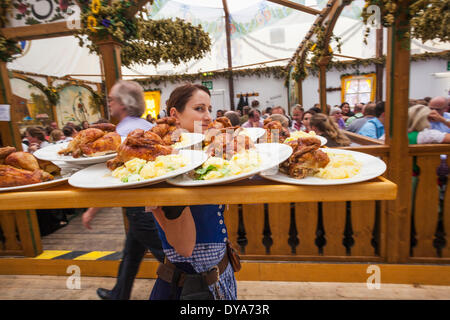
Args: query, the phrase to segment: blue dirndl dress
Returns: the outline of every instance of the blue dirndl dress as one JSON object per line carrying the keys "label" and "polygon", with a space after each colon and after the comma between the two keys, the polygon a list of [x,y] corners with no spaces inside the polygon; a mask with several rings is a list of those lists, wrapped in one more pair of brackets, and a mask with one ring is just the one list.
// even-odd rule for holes
{"label": "blue dirndl dress", "polygon": [[[156,223],[162,243],[162,246],[167,259],[181,270],[187,273],[196,273],[205,272],[209,270],[220,262],[226,252],[226,243],[228,239],[228,235],[224,220],[223,214],[225,207],[224,205],[199,205],[190,207],[196,229],[196,243],[191,257],[184,257],[178,254],[172,246],[167,241],[165,234],[160,225]],[[212,292],[216,300],[237,300],[236,280],[232,266],[229,263],[217,283],[209,286],[210,291]],[[163,280],[158,278],[155,283],[150,296],[150,300],[166,300],[170,299],[172,291],[171,284]],[[176,297],[178,300],[181,293],[181,288],[178,288]]]}

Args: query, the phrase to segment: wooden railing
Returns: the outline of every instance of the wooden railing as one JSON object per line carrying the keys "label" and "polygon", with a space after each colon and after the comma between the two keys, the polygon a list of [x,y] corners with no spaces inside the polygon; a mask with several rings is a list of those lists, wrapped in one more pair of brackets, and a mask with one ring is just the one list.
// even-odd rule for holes
{"label": "wooden railing", "polygon": [[0,211],[0,255],[11,256],[36,256],[42,252],[42,248],[38,222],[35,211],[31,210],[22,210],[18,211]]}

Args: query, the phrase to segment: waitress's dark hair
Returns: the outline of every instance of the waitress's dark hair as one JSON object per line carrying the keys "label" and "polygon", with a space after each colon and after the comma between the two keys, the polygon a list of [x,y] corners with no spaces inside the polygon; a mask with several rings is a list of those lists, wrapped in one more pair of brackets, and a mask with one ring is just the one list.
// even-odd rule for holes
{"label": "waitress's dark hair", "polygon": [[201,90],[205,92],[210,96],[212,96],[208,88],[202,85],[198,84],[187,83],[174,89],[170,95],[169,99],[166,101],[167,115],[170,115],[171,108],[175,108],[179,113],[183,112],[188,101],[197,90]]}

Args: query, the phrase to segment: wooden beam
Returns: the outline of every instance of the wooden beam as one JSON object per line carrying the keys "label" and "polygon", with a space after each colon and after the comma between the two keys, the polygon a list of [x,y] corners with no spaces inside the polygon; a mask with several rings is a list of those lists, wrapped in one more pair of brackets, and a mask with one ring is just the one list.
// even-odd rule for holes
{"label": "wooden beam", "polygon": [[300,11],[310,14],[315,15],[320,14],[322,11],[303,5],[291,1],[285,0],[267,0],[269,1],[273,3],[274,3]]}
{"label": "wooden beam", "polygon": [[17,27],[5,28],[0,29],[1,34],[8,39],[12,39],[20,41],[25,40],[33,40],[49,38],[67,36],[74,35],[75,29],[68,28],[66,20],[65,22],[60,22],[43,24],[39,24],[28,26]]}
{"label": "wooden beam", "polygon": [[[382,101],[383,99],[383,74],[384,66],[379,64],[375,64],[376,74],[376,84],[375,101]],[[376,30],[376,57],[380,59],[383,55],[383,28],[381,28]]]}
{"label": "wooden beam", "polygon": [[231,32],[230,19],[227,2],[226,0],[222,0],[225,17],[226,42],[227,46],[227,50],[228,72],[229,70],[228,78],[229,92],[230,102],[230,106],[231,110],[234,110],[234,85],[233,80],[232,65],[231,42]]}
{"label": "wooden beam", "polygon": [[385,142],[390,146],[389,165],[387,171],[388,176],[398,187],[399,192],[396,200],[388,202],[386,245],[386,257],[388,263],[399,263],[406,262],[409,256],[410,242],[411,208],[412,186],[412,160],[409,153],[407,133],[409,92],[410,68],[410,41],[398,38],[410,30],[410,24],[407,16],[409,0],[399,0],[397,6],[400,14],[396,19],[393,26],[388,29],[388,53],[386,61],[386,99],[385,122]]}

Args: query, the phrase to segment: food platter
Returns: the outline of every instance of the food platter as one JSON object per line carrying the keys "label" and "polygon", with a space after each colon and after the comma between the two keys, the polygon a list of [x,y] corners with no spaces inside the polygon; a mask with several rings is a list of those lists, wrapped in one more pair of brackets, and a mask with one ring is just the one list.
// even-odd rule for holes
{"label": "food platter", "polygon": [[27,191],[40,190],[66,183],[71,175],[80,169],[79,168],[73,167],[61,167],[61,174],[54,177],[54,180],[48,181],[43,182],[39,183],[24,185],[10,187],[6,187],[0,188],[0,192],[14,191],[27,190]]}
{"label": "food platter", "polygon": [[378,158],[371,155],[359,152],[340,149],[326,148],[322,151],[328,152],[332,152],[336,154],[352,155],[356,160],[362,164],[360,171],[353,177],[341,179],[325,179],[311,176],[301,179],[297,179],[279,171],[274,174],[274,172],[261,172],[260,176],[272,181],[283,183],[301,185],[312,185],[317,186],[324,185],[338,185],[354,183],[370,180],[382,175],[386,170],[386,166],[385,162]]}
{"label": "food platter", "polygon": [[167,180],[167,183],[177,186],[189,186],[189,187],[221,184],[225,184],[234,182],[245,179],[257,174],[262,171],[270,170],[278,167],[279,164],[289,158],[292,153],[292,148],[288,145],[276,143],[263,143],[261,144],[256,144],[255,147],[261,158],[262,162],[260,166],[255,170],[237,175],[221,178],[209,180],[196,180],[192,178],[187,174],[180,175]]}
{"label": "food platter", "polygon": [[[321,146],[323,146],[327,143],[327,139],[325,137],[318,135],[312,135],[308,136],[311,137],[319,139],[321,142]],[[290,137],[286,139],[285,142],[286,144],[286,141],[290,139]],[[304,137],[309,137],[305,135]],[[291,135],[293,134],[295,133],[291,133]]]}
{"label": "food platter", "polygon": [[53,161],[62,161],[73,164],[85,165],[105,162],[115,157],[118,154],[115,152],[100,156],[88,157],[84,156],[78,157],[80,158],[75,158],[71,156],[61,155],[57,153],[68,146],[69,142],[62,143],[51,145],[38,150],[32,154],[37,158],[42,160]]}
{"label": "food platter", "polygon": [[82,188],[92,189],[115,188],[119,188],[124,189],[141,187],[158,183],[190,171],[199,166],[207,159],[207,155],[203,151],[195,150],[180,150],[179,153],[189,159],[189,164],[184,167],[178,169],[161,176],[155,178],[132,182],[121,182],[121,180],[112,176],[111,174],[111,170],[107,168],[105,163],[96,164],[79,171],[70,177],[68,181],[71,186]]}

